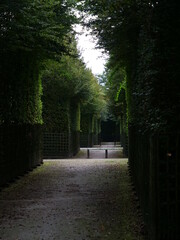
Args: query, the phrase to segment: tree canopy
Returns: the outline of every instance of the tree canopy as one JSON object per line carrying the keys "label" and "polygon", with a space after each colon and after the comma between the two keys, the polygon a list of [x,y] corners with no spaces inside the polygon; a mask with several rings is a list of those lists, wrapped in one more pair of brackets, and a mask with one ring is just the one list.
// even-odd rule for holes
{"label": "tree canopy", "polygon": [[43,61],[51,58],[55,59],[66,53],[70,54],[72,42],[74,38],[73,33],[73,24],[77,22],[72,9],[76,1],[67,1],[63,0],[59,1],[54,0],[50,1],[46,0],[23,0],[12,1],[2,0],[0,4],[0,73],[1,77],[0,86],[0,122],[3,123],[13,124],[17,123],[22,124],[28,123],[35,124],[42,123],[42,108],[41,97],[42,91],[40,73]]}
{"label": "tree canopy", "polygon": [[[129,126],[138,126],[140,131],[170,131],[167,129],[176,127],[179,116],[178,110],[180,107],[179,100],[179,95],[175,89],[180,86],[178,80],[179,76],[179,72],[174,69],[178,69],[179,57],[177,53],[180,48],[179,40],[180,36],[179,31],[180,21],[174,18],[179,14],[179,8],[177,3],[171,3],[166,0],[159,1],[139,0],[135,1],[131,0],[111,1],[106,0],[104,1],[89,0],[87,1],[80,1],[80,8],[82,8],[83,14],[91,14],[85,24],[92,28],[92,33],[98,37],[98,46],[105,49],[109,53],[110,57],[108,68],[109,76],[111,84],[116,89],[117,84],[121,85],[122,80],[121,76],[118,76],[118,72],[125,71],[127,111],[127,117]],[[119,89],[114,93],[114,97],[124,92]],[[175,114],[178,118],[172,118]]]}
{"label": "tree canopy", "polygon": [[[42,73],[43,90],[44,94],[42,99],[44,104],[43,116],[46,129],[50,130],[54,129],[59,130],[67,129],[64,126],[68,123],[63,120],[68,116],[66,116],[68,111],[71,111],[70,106],[72,104],[80,104],[81,112],[83,114],[89,114],[98,116],[99,119],[104,112],[106,108],[106,103],[105,98],[103,92],[91,70],[87,69],[81,58],[64,55],[58,61],[50,60],[46,62],[44,71]],[[63,123],[63,126],[60,124]]]}
{"label": "tree canopy", "polygon": [[13,1],[2,0],[0,4],[0,20],[1,24],[0,29],[1,34],[0,43],[1,47],[1,51],[22,49],[28,51],[35,51],[41,54],[59,53],[66,52],[70,41],[71,41],[71,35],[67,35],[73,31],[72,26],[77,20],[73,13],[72,9],[76,1],[67,1],[63,0],[59,1],[53,0],[52,1],[46,0],[19,0]]}

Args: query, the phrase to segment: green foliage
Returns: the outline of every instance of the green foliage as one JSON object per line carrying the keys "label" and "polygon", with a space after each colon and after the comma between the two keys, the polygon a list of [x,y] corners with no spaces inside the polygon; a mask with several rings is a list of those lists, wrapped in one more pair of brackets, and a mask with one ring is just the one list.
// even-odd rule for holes
{"label": "green foliage", "polygon": [[79,101],[78,104],[75,99],[72,99],[71,102],[71,107],[70,111],[71,119],[71,129],[72,131],[76,131],[80,132],[80,128],[81,114],[80,105]]}
{"label": "green foliage", "polygon": [[0,85],[1,89],[0,96],[0,123],[29,123],[31,124],[42,123],[42,110],[41,95],[42,93],[40,75],[41,63],[44,59],[55,58],[66,52],[67,53],[72,54],[71,49],[72,48],[73,34],[72,25],[78,22],[73,12],[72,9],[76,1],[67,1],[63,0],[59,1],[54,0],[48,1],[50,0],[15,0],[17,1],[2,0],[0,4],[0,70],[1,80]]}
{"label": "green foliage", "polygon": [[37,51],[40,55],[44,54],[57,53],[67,52],[68,42],[68,34],[72,29],[72,24],[76,22],[76,19],[72,12],[72,8],[75,2],[71,1],[67,1],[61,0],[62,1],[51,0],[53,1],[45,0],[44,1],[38,0],[24,0],[26,1],[18,0],[14,1],[2,0],[0,4],[1,39],[0,42],[1,50],[6,51],[6,49],[13,50],[22,49],[28,51]]}
{"label": "green foliage", "polygon": [[[55,129],[63,132],[64,127],[57,124],[61,121],[66,122],[70,125],[70,130],[75,131],[80,131],[80,124],[81,112],[84,114],[94,115],[95,114],[100,117],[105,105],[105,101],[101,92],[101,89],[97,82],[97,79],[93,75],[90,70],[86,68],[82,61],[78,58],[74,58],[69,56],[62,56],[58,61],[50,60],[45,62],[45,69],[42,73],[43,89],[44,94],[43,99],[43,117],[45,124],[45,129]],[[68,100],[70,108],[65,110],[69,113],[69,120],[65,119],[64,121],[62,114],[59,113],[57,106],[63,107]],[[56,113],[57,117],[56,115],[52,113]]]}
{"label": "green foliage", "polygon": [[[132,104],[131,96],[129,93],[130,89],[124,93],[121,94],[121,89],[123,85],[123,92],[125,85],[130,88],[132,77],[131,73],[133,68],[136,63],[135,59],[137,52],[137,48],[139,25],[138,26],[139,19],[137,15],[136,16],[137,7],[134,1],[128,1],[124,0],[120,2],[114,1],[100,1],[90,0],[85,2],[83,1],[81,2],[83,10],[92,16],[88,22],[85,22],[87,26],[91,27],[92,31],[98,38],[98,47],[105,49],[109,53],[110,57],[109,62],[107,66],[107,72],[105,88],[108,90],[107,92],[109,104],[109,109],[112,109],[109,113],[110,116],[117,121],[119,121],[121,114],[127,115],[128,113],[127,119],[132,119],[132,115],[130,110],[127,111],[124,107],[128,105],[128,109],[130,109]],[[127,124],[123,127],[126,128]]]}
{"label": "green foliage", "polygon": [[101,124],[100,126],[101,118],[99,116],[91,114],[87,114],[87,113],[85,114],[82,110],[81,123],[81,130],[82,134],[86,135],[91,134],[93,134],[98,135],[101,131]]}
{"label": "green foliage", "polygon": [[[179,91],[180,87],[178,66],[180,62],[178,53],[180,49],[180,35],[179,33],[180,21],[175,18],[178,13],[179,6],[178,3],[166,1],[168,0],[156,1],[141,0],[135,1],[131,0],[113,1],[103,0],[105,1],[90,0],[86,1],[80,1],[80,5],[84,12],[91,15],[85,24],[92,28],[92,33],[98,37],[98,46],[105,49],[109,54],[110,58],[107,69],[108,77],[108,84],[110,99],[116,98],[119,101],[113,104],[114,108],[119,103],[120,113],[115,108],[114,111],[119,115],[124,107],[121,102],[121,98],[126,101],[127,107],[127,116],[128,126],[132,125],[143,132],[147,131],[154,132],[173,129],[179,128],[178,122],[180,118],[179,113],[180,106],[179,101]],[[125,71],[126,79],[126,89],[122,88],[122,81],[119,73]]]}
{"label": "green foliage", "polygon": [[83,114],[83,109],[82,111],[81,120],[81,124],[80,125],[82,134],[87,135],[89,134],[89,127],[91,122],[90,115],[88,114]]}
{"label": "green foliage", "polygon": [[3,57],[0,62],[1,81],[0,82],[0,115],[1,123],[10,124],[21,124],[25,123],[32,124],[37,124],[42,123],[42,107],[41,98],[42,92],[41,81],[39,77],[39,65],[35,55],[31,53],[22,51],[19,51],[13,54],[11,53],[2,55]]}
{"label": "green foliage", "polygon": [[113,60],[114,59],[109,59],[109,61],[107,65],[106,74],[106,82],[105,84],[106,94],[108,98],[109,108],[109,118],[112,119],[118,123],[120,122],[121,130],[121,134],[125,133],[127,134],[128,121],[127,100],[127,78],[125,69],[120,67],[118,64],[117,66]]}
{"label": "green foliage", "polygon": [[58,93],[61,97],[62,98],[75,98],[79,100],[84,99],[89,99],[90,95],[91,95],[90,90],[91,86],[89,86],[89,81],[93,76],[90,72],[90,71],[86,69],[83,63],[77,58],[73,58],[69,56],[62,56],[60,60],[58,61],[54,61],[50,60],[46,62],[45,67],[45,69],[42,74],[42,77],[46,82],[54,80],[57,84],[59,89]]}
{"label": "green foliage", "polygon": [[91,27],[93,33],[99,38],[98,45],[109,52],[115,59],[119,61],[125,65],[125,64],[129,63],[129,60],[132,56],[135,50],[133,45],[136,41],[137,32],[138,30],[138,26],[137,22],[138,22],[136,13],[137,9],[136,2],[132,0],[112,1],[106,0],[102,1],[92,0],[86,1],[80,1],[81,3],[82,10],[94,17],[87,18],[89,19],[86,25]]}
{"label": "green foliage", "polygon": [[107,110],[107,103],[105,94],[104,90],[98,83],[97,79],[92,75],[91,76],[91,84],[88,86],[90,90],[90,94],[88,99],[82,103],[82,109],[84,114],[96,115],[97,118],[104,118],[102,117],[106,116]]}

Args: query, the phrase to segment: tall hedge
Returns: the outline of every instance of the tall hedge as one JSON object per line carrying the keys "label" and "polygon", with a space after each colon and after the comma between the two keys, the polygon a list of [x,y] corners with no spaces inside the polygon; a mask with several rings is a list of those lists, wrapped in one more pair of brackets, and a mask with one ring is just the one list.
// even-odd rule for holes
{"label": "tall hedge", "polygon": [[[94,16],[89,18],[87,25],[92,27],[92,31],[98,38],[98,46],[105,49],[109,54],[110,58],[108,66],[108,71],[112,72],[125,71],[126,88],[122,91],[117,90],[118,95],[119,111],[125,113],[123,105],[125,96],[127,107],[127,116],[129,143],[129,161],[134,181],[149,234],[149,239],[154,240],[172,240],[180,238],[180,232],[178,227],[180,221],[175,209],[179,209],[179,175],[176,173],[179,172],[179,147],[180,93],[179,69],[180,59],[179,55],[180,47],[180,34],[179,30],[180,26],[179,13],[180,6],[179,2],[166,0],[158,1],[138,0],[106,1],[87,0],[89,1],[81,1],[84,11]],[[122,79],[116,74],[110,76],[110,83],[115,87],[122,84]],[[123,118],[120,112],[121,120]]]}
{"label": "tall hedge", "polygon": [[37,56],[35,53],[18,50],[20,51],[8,52],[4,54],[0,64],[1,80],[0,84],[1,88],[0,97],[0,106],[1,112],[0,119],[1,123],[10,124],[22,124],[26,123],[31,124],[42,124],[42,105],[41,100],[42,90],[41,81],[39,75],[39,70],[40,72]]}
{"label": "tall hedge", "polygon": [[76,22],[75,18],[71,9],[74,4],[73,2],[63,1],[19,0],[14,1],[2,0],[0,3],[0,146],[0,164],[1,174],[0,185],[25,172],[31,169],[42,162],[41,147],[42,102],[41,101],[42,90],[40,74],[41,68],[41,63],[48,58],[54,58],[58,55],[69,52],[69,47],[72,37],[72,24]]}

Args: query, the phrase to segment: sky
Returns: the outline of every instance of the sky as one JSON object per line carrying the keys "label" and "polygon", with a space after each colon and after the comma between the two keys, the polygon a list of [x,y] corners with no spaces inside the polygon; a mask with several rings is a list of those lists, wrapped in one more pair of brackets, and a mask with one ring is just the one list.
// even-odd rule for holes
{"label": "sky", "polygon": [[94,40],[93,38],[86,29],[83,29],[83,27],[79,25],[76,25],[76,32],[80,33],[81,34],[77,34],[78,49],[80,50],[81,56],[82,56],[87,67],[91,69],[94,75],[102,74],[104,70],[104,67],[106,62],[107,56],[99,49],[95,49],[97,40]]}

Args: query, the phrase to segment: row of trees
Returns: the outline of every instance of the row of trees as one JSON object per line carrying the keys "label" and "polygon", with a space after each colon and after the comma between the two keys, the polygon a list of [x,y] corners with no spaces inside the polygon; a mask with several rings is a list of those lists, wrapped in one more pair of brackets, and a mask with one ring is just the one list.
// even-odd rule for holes
{"label": "row of trees", "polygon": [[42,103],[41,99],[42,93],[42,84],[40,74],[43,68],[43,62],[50,58],[55,59],[57,55],[61,55],[69,51],[69,44],[72,40],[72,35],[73,31],[72,26],[77,20],[72,12],[72,8],[76,2],[70,1],[58,1],[20,0],[14,1],[2,0],[0,3],[0,147],[0,185],[6,183],[19,175],[33,168],[42,162],[41,141],[41,126],[43,122],[42,115]]}
{"label": "row of trees", "polygon": [[[101,1],[90,0],[85,2],[82,1],[82,5],[83,11],[94,16],[85,24],[93,28],[92,33],[96,35],[99,39],[98,45],[109,53],[110,57],[107,68],[109,83],[115,89],[119,83],[119,87],[114,95],[114,99],[117,100],[117,93],[120,98],[121,87],[127,85],[126,95],[127,107],[127,113],[128,125],[135,125],[143,131],[151,131],[155,132],[171,128],[176,128],[179,118],[179,114],[177,115],[179,104],[179,96],[176,90],[179,85],[178,77],[179,71],[175,73],[174,69],[178,69],[179,62],[177,52],[179,49],[179,20],[175,20],[173,16],[178,14],[179,9],[175,3],[170,3],[166,0],[162,1],[125,1]],[[178,117],[174,118],[175,114]]]}
{"label": "row of trees", "polygon": [[[41,142],[40,129],[43,123],[45,131],[59,131],[63,132],[80,131],[80,108],[85,110],[88,108],[90,114],[98,119],[105,104],[103,93],[97,83],[96,79],[86,67],[80,58],[76,47],[75,38],[75,33],[72,27],[80,21],[76,17],[75,10],[77,1],[73,0],[68,1],[64,0],[56,1],[42,0],[2,0],[0,3],[0,147],[0,163],[1,175],[0,184],[6,181],[28,169],[35,166],[41,162],[41,151],[40,146]],[[11,153],[8,149],[12,149]]]}
{"label": "row of trees", "polygon": [[[43,88],[44,94],[42,98],[44,105],[43,117],[45,125],[46,130],[51,131],[66,131],[67,123],[63,109],[67,108],[70,101],[74,103],[80,104],[81,110],[85,114],[97,115],[95,116],[100,119],[102,110],[105,108],[105,101],[102,90],[98,84],[97,80],[94,76],[89,69],[86,68],[83,62],[79,58],[75,58],[70,56],[62,56],[59,61],[53,61],[51,60],[46,63],[46,67],[42,74]],[[80,116],[76,129],[80,132]]]}
{"label": "row of trees", "polygon": [[[44,130],[50,137],[52,133],[60,133],[65,135],[63,136],[76,135],[81,134],[82,145],[89,146],[87,145],[92,145],[93,135],[99,135],[100,128],[94,127],[100,124],[101,115],[106,111],[106,103],[104,94],[97,80],[90,70],[86,68],[82,60],[78,56],[72,56],[64,55],[59,58],[60,59],[55,61],[50,60],[45,63],[46,67],[42,72],[43,94],[42,98],[43,104],[43,112]],[[76,154],[79,149],[80,144],[78,136],[76,142],[77,140],[75,151],[72,153],[70,148],[69,152],[69,156]],[[57,151],[50,153],[46,152],[46,156],[51,155],[59,156]],[[71,142],[71,137],[65,137],[67,146],[67,142]],[[75,44],[74,45],[74,52],[77,52]],[[64,145],[64,139],[59,145]]]}
{"label": "row of trees", "polygon": [[41,100],[42,90],[40,77],[40,73],[43,61],[48,58],[54,58],[58,55],[68,52],[69,48],[69,44],[72,40],[72,26],[76,21],[76,19],[72,12],[72,8],[74,5],[74,1],[41,1],[37,0],[15,1],[2,0],[0,4],[0,18],[1,22],[0,31],[0,46],[1,58],[0,67],[1,79],[0,86],[1,90],[0,101],[0,118],[2,123],[26,123],[35,124],[42,123],[42,109]]}
{"label": "row of trees", "polygon": [[[99,41],[99,47],[104,48],[110,55],[106,73],[108,81],[106,84],[109,89],[109,94],[111,97],[115,115],[118,115],[121,120],[121,125],[125,134],[129,139],[129,161],[135,185],[143,212],[144,218],[149,230],[151,240],[158,239],[179,239],[180,233],[178,228],[179,218],[175,210],[179,204],[179,198],[177,193],[179,188],[179,177],[177,173],[179,170],[178,158],[179,154],[179,144],[180,96],[179,66],[180,62],[179,54],[180,46],[180,31],[179,33],[180,21],[176,16],[179,16],[179,3],[174,1],[164,0],[159,1],[153,0],[137,0],[105,1],[88,0],[86,1],[80,1],[79,7],[83,9],[83,15],[87,14],[92,16],[84,23],[92,28],[92,33],[98,37]],[[124,141],[124,146],[127,145]]]}
{"label": "row of trees", "polygon": [[94,112],[99,112],[99,108],[98,99],[92,101],[100,91],[95,79],[90,71],[84,65],[78,54],[74,37],[73,25],[79,21],[75,16],[74,11],[76,1],[41,1],[37,0],[29,1],[7,1],[3,0],[1,3],[1,10],[0,14],[1,24],[1,36],[0,40],[1,52],[1,62],[0,66],[1,74],[1,116],[0,118],[2,123],[42,123],[42,106],[41,101],[42,89],[41,78],[48,80],[44,82],[44,93],[51,95],[45,91],[49,88],[50,81],[58,82],[60,89],[56,93],[61,99],[75,98],[79,101],[85,100],[91,107]]}

